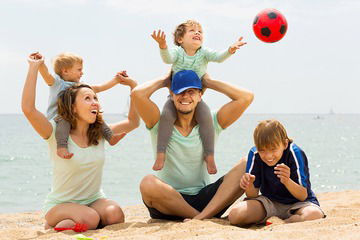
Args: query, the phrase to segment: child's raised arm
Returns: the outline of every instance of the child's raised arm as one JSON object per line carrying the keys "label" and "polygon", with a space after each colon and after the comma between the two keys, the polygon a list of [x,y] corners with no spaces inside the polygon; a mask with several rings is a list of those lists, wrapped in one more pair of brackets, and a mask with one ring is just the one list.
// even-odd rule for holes
{"label": "child's raised arm", "polygon": [[153,32],[151,36],[159,45],[161,58],[162,58],[163,62],[167,64],[174,64],[177,58],[177,54],[175,49],[172,49],[170,52],[167,46],[166,40],[166,36],[164,32],[162,30],[158,30],[158,32],[154,31]]}
{"label": "child's raised arm", "polygon": [[126,72],[127,71],[123,71],[118,73],[117,73],[111,80],[101,84],[95,85],[91,85],[91,88],[95,91],[93,92],[97,93],[108,90],[109,89],[120,83],[121,83],[121,77],[120,79],[119,74],[121,74],[127,77]]}
{"label": "child's raised arm", "polygon": [[[53,85],[55,80],[53,76],[49,73],[48,69],[43,60],[42,63],[39,67],[39,71],[42,77],[48,86],[52,86]],[[43,57],[39,52],[36,52],[31,54],[31,56],[33,56],[35,60],[43,59]]]}
{"label": "child's raised arm", "polygon": [[240,47],[248,43],[246,42],[241,41],[243,40],[243,37],[240,37],[235,43],[230,46],[228,50],[230,54],[234,54]]}
{"label": "child's raised arm", "polygon": [[157,34],[156,31],[153,31],[152,35],[151,35],[154,40],[159,44],[159,48],[162,49],[166,49],[167,47],[166,41],[166,37],[165,33],[161,30],[158,30]]}

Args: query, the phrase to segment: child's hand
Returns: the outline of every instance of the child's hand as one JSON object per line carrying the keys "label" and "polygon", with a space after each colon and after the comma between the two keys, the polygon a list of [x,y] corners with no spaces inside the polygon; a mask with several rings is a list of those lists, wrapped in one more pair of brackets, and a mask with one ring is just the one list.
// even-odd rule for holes
{"label": "child's hand", "polygon": [[250,174],[251,173],[245,173],[242,177],[240,181],[240,187],[245,190],[247,190],[255,180],[255,176]]}
{"label": "child's hand", "polygon": [[44,63],[44,59],[43,57],[40,53],[36,52],[31,54],[30,54],[28,58],[28,61],[29,65],[38,67],[42,64]]}
{"label": "child's hand", "polygon": [[286,165],[282,163],[275,166],[274,170],[275,170],[274,172],[280,180],[281,183],[285,185],[287,184],[290,178],[290,168]]}
{"label": "child's hand", "polygon": [[158,42],[160,50],[161,49],[166,49],[167,47],[166,40],[166,36],[164,32],[160,30],[158,30],[157,34],[156,31],[153,31],[152,35],[151,35],[153,39],[157,42]]}
{"label": "child's hand", "polygon": [[136,81],[132,79],[128,76],[126,71],[120,71],[122,72],[118,72],[115,76],[116,80],[117,78],[118,83],[123,85],[130,86],[131,89],[135,88],[137,86],[137,82]]}
{"label": "child's hand", "polygon": [[246,42],[244,42],[242,41],[243,37],[240,37],[235,43],[230,46],[228,50],[230,54],[234,54],[237,50],[238,49],[242,46],[248,43]]}

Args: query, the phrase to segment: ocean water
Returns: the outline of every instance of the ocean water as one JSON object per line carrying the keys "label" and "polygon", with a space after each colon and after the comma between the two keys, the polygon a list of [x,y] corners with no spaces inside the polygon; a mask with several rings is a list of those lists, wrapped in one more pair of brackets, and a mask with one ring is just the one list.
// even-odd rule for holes
{"label": "ocean water", "polygon": [[[252,139],[252,132],[258,121],[270,118],[276,118],[284,124],[290,137],[304,150],[308,156],[312,186],[315,193],[353,189],[360,189],[360,159],[359,155],[360,145],[360,115],[330,114],[326,115],[306,114],[246,114],[220,135],[216,148],[216,161],[219,173],[212,177],[214,180],[226,173],[241,157],[246,156],[249,149],[253,146]],[[0,213],[32,211],[40,210],[46,195],[50,192],[51,174],[51,166],[45,141],[38,136],[24,117],[24,115],[0,115]],[[143,123],[140,127],[129,134],[115,147],[106,146],[106,160],[103,178],[103,188],[108,198],[114,199],[122,206],[128,206],[142,203],[138,186],[142,178],[147,174],[152,173],[153,155],[149,135]],[[120,115],[106,115],[105,120],[109,123],[114,122],[120,119]]]}

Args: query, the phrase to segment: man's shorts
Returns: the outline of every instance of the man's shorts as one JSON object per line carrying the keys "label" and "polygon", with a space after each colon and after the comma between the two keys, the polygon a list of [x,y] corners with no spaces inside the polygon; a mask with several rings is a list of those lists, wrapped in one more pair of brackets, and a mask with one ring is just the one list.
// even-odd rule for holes
{"label": "man's shorts", "polygon": [[293,204],[285,204],[270,200],[270,199],[264,196],[261,195],[255,198],[247,198],[244,200],[256,200],[260,202],[261,202],[265,209],[266,214],[265,218],[258,222],[259,223],[265,223],[267,219],[273,216],[274,216],[278,217],[282,219],[286,219],[292,216],[299,209],[304,207],[309,206],[317,207],[323,214],[323,218],[327,217],[326,216],[320,207],[320,206],[308,201],[302,202],[297,202]]}
{"label": "man's shorts", "polygon": [[[180,193],[186,202],[191,206],[200,212],[206,207],[217,191],[220,185],[222,184],[224,176],[220,178],[215,182],[206,186],[202,189],[200,190],[198,194],[194,195],[188,195]],[[164,214],[159,211],[156,209],[148,206],[144,203],[147,208],[148,208],[150,215],[150,217],[154,219],[177,220],[183,220],[184,218],[182,217],[171,215]],[[213,217],[219,218],[223,215],[230,205],[221,210],[218,214],[217,214]]]}

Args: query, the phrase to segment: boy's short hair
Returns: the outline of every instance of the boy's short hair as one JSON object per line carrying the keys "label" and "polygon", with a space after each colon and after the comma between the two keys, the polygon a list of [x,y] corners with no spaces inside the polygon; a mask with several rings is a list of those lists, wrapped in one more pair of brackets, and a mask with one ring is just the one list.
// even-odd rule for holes
{"label": "boy's short hair", "polygon": [[53,62],[54,72],[60,76],[61,78],[62,76],[62,70],[72,68],[75,63],[79,63],[81,64],[83,63],[83,59],[79,56],[75,54],[66,52],[58,55],[53,59]]}
{"label": "boy's short hair", "polygon": [[258,150],[263,149],[267,149],[279,146],[280,142],[281,143],[285,145],[287,139],[289,142],[293,142],[292,141],[288,136],[286,130],[282,124],[277,120],[272,119],[270,120],[266,120],[260,121],[260,122],[255,129],[253,135],[255,145]]}
{"label": "boy's short hair", "polygon": [[193,26],[197,26],[201,27],[201,24],[198,22],[194,20],[187,20],[187,21],[182,23],[177,26],[173,34],[174,38],[174,44],[178,46],[180,46],[179,39],[183,37],[186,31],[186,27]]}

